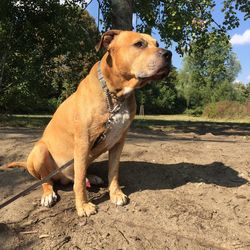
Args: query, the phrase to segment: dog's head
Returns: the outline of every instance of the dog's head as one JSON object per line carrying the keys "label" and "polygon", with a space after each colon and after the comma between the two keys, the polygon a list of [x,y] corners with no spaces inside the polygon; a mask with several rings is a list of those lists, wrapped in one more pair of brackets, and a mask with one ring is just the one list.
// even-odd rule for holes
{"label": "dog's head", "polygon": [[103,47],[107,49],[108,53],[107,59],[107,63],[111,69],[113,74],[120,74],[123,78],[128,80],[132,79],[136,79],[136,84],[132,88],[137,88],[143,86],[147,82],[154,79],[160,79],[168,75],[171,67],[171,60],[172,54],[170,51],[157,47],[159,46],[156,40],[148,34],[138,33],[130,31],[110,30],[103,34],[100,42],[96,47],[97,50],[99,50]]}

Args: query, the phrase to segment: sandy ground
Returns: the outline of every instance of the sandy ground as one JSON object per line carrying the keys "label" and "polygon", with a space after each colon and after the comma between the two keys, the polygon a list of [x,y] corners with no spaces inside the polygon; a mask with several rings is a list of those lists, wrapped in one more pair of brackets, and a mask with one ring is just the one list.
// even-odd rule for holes
{"label": "sandy ground", "polygon": [[[72,186],[63,187],[58,185],[57,190],[60,197],[60,201],[51,208],[44,208],[40,206],[41,189],[36,190],[26,196],[21,198],[0,211],[0,249],[133,249],[199,249],[250,249],[250,127],[241,125],[205,124],[189,123],[178,125],[177,129],[171,132],[166,132],[135,129],[130,132],[122,155],[120,176],[120,181],[124,191],[128,195],[130,200],[129,204],[123,207],[117,207],[109,202],[107,186],[91,188],[89,192],[92,202],[98,205],[99,209],[97,214],[88,218],[78,218],[74,208],[74,198]],[[41,129],[15,128],[0,128],[0,165],[13,160],[23,160],[41,134]],[[0,202],[28,187],[36,180],[23,170],[15,169],[9,171],[0,171]],[[89,170],[100,176],[107,182],[107,155],[103,154]]]}

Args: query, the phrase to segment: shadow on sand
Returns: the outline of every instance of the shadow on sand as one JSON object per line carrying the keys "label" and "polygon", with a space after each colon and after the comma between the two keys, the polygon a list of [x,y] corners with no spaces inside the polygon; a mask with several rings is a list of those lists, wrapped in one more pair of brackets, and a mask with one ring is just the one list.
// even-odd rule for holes
{"label": "shadow on sand", "polygon": [[[130,193],[143,190],[173,189],[184,185],[189,182],[194,183],[198,183],[203,182],[207,184],[213,184],[226,187],[238,187],[249,182],[245,179],[238,176],[238,172],[220,162],[214,162],[210,164],[200,165],[185,162],[174,164],[162,164],[134,161],[121,162],[120,169],[120,179],[121,185],[125,185],[130,192]],[[104,179],[107,184],[108,162],[105,161],[94,163],[89,169],[89,172],[98,175]]]}
{"label": "shadow on sand", "polygon": [[[235,188],[245,184],[249,181],[239,176],[238,177],[238,172],[220,162],[214,162],[210,164],[200,165],[185,162],[174,164],[159,164],[146,162],[132,161],[126,161],[120,163],[120,185],[125,187],[124,192],[128,195],[139,191],[150,190],[175,189],[188,183],[200,183],[213,184],[224,187],[231,188]],[[18,185],[24,181],[35,179],[30,176],[26,173],[16,170],[11,171],[2,172],[0,178],[5,181],[0,181],[0,188],[8,188],[8,186]],[[104,186],[107,187],[108,161],[103,161],[101,162],[97,162],[92,164],[88,171],[90,174],[94,174],[101,177],[105,182]],[[72,185],[63,186],[57,183],[56,190],[72,191]],[[89,192],[98,193],[100,189],[99,187],[92,187]],[[99,202],[107,199],[107,195],[97,202]]]}
{"label": "shadow on sand", "polygon": [[[124,192],[128,195],[139,191],[148,190],[174,189],[189,183],[200,183],[213,184],[224,187],[231,188],[235,188],[245,184],[249,181],[239,176],[238,177],[238,172],[220,162],[214,162],[210,164],[202,165],[198,165],[190,163],[166,164],[158,164],[145,162],[128,161],[124,162],[121,162],[120,171],[120,185],[125,187]],[[105,182],[107,187],[107,179],[108,167],[107,169],[108,162],[106,161],[94,163],[90,168],[88,172],[100,176]],[[98,188],[94,188],[89,191],[98,192]],[[98,203],[108,199],[103,197]]]}

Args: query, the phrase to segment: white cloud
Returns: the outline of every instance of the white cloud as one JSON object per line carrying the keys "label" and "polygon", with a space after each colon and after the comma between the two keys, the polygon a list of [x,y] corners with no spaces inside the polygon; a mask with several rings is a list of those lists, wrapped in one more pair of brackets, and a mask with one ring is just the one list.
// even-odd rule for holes
{"label": "white cloud", "polygon": [[249,82],[250,80],[250,76],[249,74],[246,78]]}
{"label": "white cloud", "polygon": [[230,42],[234,45],[239,45],[250,44],[250,29],[248,29],[242,34],[234,34],[231,39]]}
{"label": "white cloud", "polygon": [[250,44],[250,29],[246,30],[243,34],[234,34],[231,39],[230,42],[234,45],[236,44],[241,45],[246,44]]}
{"label": "white cloud", "polygon": [[240,83],[242,82],[238,79],[236,79],[235,78],[234,83]]}

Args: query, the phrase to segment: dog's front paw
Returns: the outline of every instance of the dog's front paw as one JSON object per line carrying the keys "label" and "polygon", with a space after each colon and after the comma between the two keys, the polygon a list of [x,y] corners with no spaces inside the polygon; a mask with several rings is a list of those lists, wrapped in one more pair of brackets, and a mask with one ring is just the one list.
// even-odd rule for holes
{"label": "dog's front paw", "polygon": [[85,216],[89,217],[89,216],[97,213],[97,206],[90,202],[86,203],[82,204],[84,205],[76,206],[78,216],[82,217]]}
{"label": "dog's front paw", "polygon": [[47,207],[51,207],[57,200],[57,196],[54,191],[48,194],[43,194],[42,198],[41,199],[41,205]]}
{"label": "dog's front paw", "polygon": [[117,205],[122,206],[128,203],[128,198],[121,190],[117,190],[113,192],[110,192],[110,198],[111,202]]}

